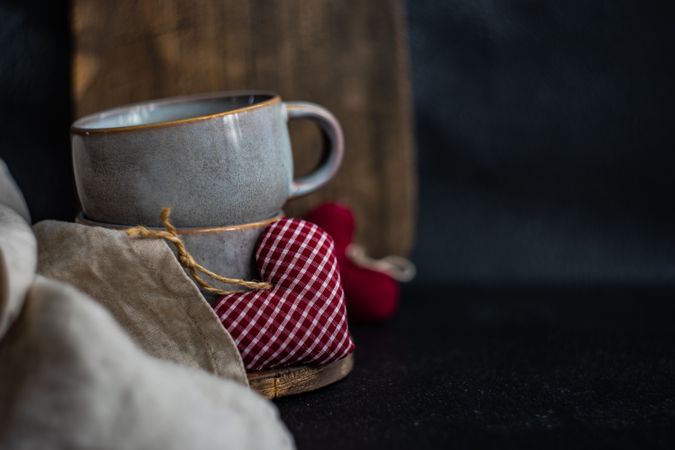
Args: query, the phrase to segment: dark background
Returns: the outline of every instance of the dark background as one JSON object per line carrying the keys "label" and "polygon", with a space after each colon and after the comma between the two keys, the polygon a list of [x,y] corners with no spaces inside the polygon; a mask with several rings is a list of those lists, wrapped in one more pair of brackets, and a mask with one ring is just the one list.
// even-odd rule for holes
{"label": "dark background", "polygon": [[77,208],[77,203],[71,167],[69,143],[69,128],[71,121],[70,88],[70,50],[68,20],[68,3],[64,0],[0,0],[0,157],[4,159],[26,198],[34,221],[50,218],[71,221]]}
{"label": "dark background", "polygon": [[[675,128],[673,124],[675,97],[675,5],[669,1],[537,1],[415,0],[408,3],[419,166],[419,229],[415,257],[422,281],[462,284],[675,284],[674,209],[669,202],[675,190]],[[77,209],[69,160],[68,127],[71,122],[67,1],[1,0],[0,9],[0,156],[5,159],[25,194],[35,221],[50,218],[70,220]]]}
{"label": "dark background", "polygon": [[409,1],[409,11],[420,174],[420,216],[416,260],[423,278],[464,283],[673,283],[675,279],[675,211],[671,200],[675,191],[675,81],[675,2],[666,1],[475,1]]}
{"label": "dark background", "polygon": [[[670,203],[675,189],[675,64],[675,3],[670,1],[558,1],[410,0],[408,6],[419,167],[419,232],[414,257],[419,269],[419,279],[404,288],[401,312],[391,321],[376,327],[352,327],[358,345],[356,371],[345,381],[321,391],[278,401],[281,413],[301,448],[414,447],[505,448],[675,448],[675,210]],[[5,159],[26,196],[35,220],[50,218],[70,220],[77,211],[69,159],[69,43],[66,1],[0,1],[0,156]]]}

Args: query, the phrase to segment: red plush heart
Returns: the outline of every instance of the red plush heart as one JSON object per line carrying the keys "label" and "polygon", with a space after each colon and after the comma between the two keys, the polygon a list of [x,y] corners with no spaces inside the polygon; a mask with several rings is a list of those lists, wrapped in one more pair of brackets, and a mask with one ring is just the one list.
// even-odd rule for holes
{"label": "red plush heart", "polygon": [[317,225],[297,219],[282,219],[268,226],[262,234],[256,250],[256,263],[263,280],[272,283],[272,289],[237,293],[224,296],[216,303],[215,310],[222,323],[236,342],[246,368],[251,371],[298,364],[325,364],[342,358],[353,352],[354,346],[348,330],[345,302],[332,238]]}
{"label": "red plush heart", "polygon": [[397,309],[399,296],[399,285],[394,279],[385,273],[358,265],[347,256],[347,247],[352,244],[356,228],[356,221],[352,210],[346,206],[336,203],[324,203],[308,213],[305,219],[320,226],[333,237],[341,276],[349,311],[350,319],[356,322],[378,322],[387,319],[393,315]]}

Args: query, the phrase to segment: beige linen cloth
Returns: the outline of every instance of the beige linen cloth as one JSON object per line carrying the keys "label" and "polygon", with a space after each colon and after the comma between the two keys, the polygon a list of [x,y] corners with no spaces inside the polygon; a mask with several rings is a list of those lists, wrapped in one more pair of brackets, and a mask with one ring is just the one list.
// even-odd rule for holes
{"label": "beige linen cloth", "polygon": [[246,373],[236,345],[196,286],[186,274],[165,241],[152,239],[131,239],[122,231],[55,221],[43,221],[33,227],[38,243],[38,273],[71,284],[101,303],[144,350],[153,356],[204,369],[247,385]]}
{"label": "beige linen cloth", "polygon": [[122,232],[49,221],[35,225],[33,233],[26,221],[28,217],[22,197],[2,166],[0,184],[0,449],[176,449],[247,448],[256,449],[293,448],[293,442],[272,404],[245,387],[245,372],[235,345],[191,280],[185,274],[168,247],[159,240],[130,240]]}

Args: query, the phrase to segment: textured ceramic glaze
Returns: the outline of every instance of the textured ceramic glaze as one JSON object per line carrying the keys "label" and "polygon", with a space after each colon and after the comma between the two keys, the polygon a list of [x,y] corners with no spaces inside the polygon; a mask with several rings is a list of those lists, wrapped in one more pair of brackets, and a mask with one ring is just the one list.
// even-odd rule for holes
{"label": "textured ceramic glaze", "polygon": [[84,117],[73,124],[72,145],[75,180],[83,211],[87,218],[104,223],[142,224],[148,226],[160,226],[159,213],[163,207],[172,207],[172,222],[179,227],[217,226],[255,222],[271,217],[278,212],[291,195],[311,192],[329,180],[338,168],[342,155],[342,132],[332,115],[317,105],[289,102],[288,107],[294,116],[316,120],[331,144],[324,151],[323,164],[314,173],[294,181],[292,157],[287,125],[288,115],[286,105],[275,94],[252,93],[223,93],[177,98],[132,105]]}

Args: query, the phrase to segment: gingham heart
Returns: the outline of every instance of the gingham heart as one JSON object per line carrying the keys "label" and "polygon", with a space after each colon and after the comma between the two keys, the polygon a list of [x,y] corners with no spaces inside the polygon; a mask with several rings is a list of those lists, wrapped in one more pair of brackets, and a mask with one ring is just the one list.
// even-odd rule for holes
{"label": "gingham heart", "polygon": [[268,226],[262,234],[256,250],[256,262],[263,280],[272,283],[272,289],[229,294],[220,298],[215,307],[216,313],[237,344],[247,370],[259,370],[298,364],[326,364],[344,357],[353,352],[354,344],[348,331],[346,308],[332,238],[318,226],[305,221],[294,219],[282,219]]}

